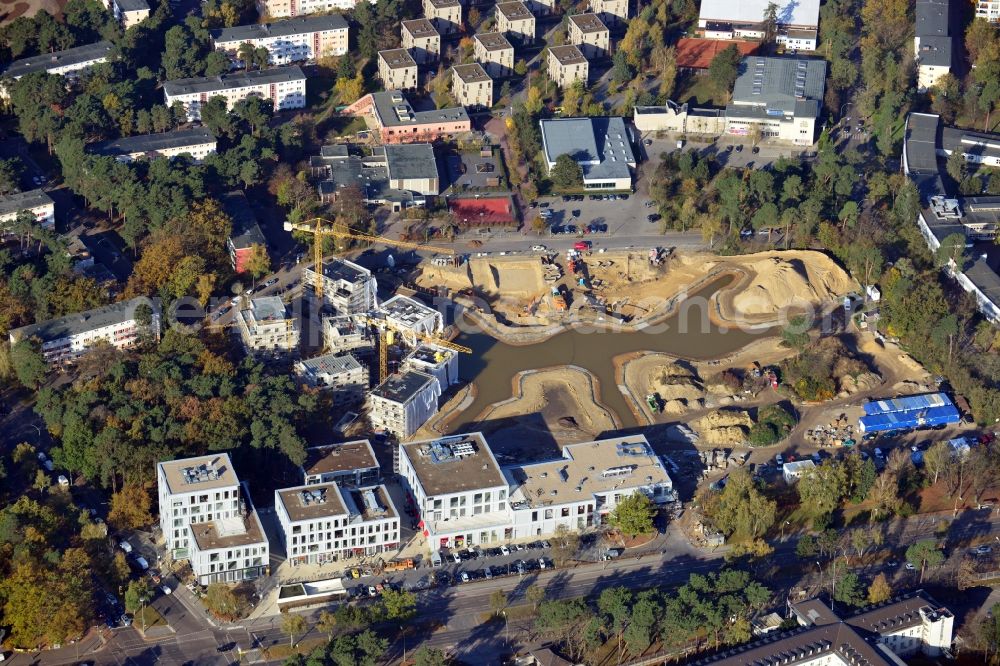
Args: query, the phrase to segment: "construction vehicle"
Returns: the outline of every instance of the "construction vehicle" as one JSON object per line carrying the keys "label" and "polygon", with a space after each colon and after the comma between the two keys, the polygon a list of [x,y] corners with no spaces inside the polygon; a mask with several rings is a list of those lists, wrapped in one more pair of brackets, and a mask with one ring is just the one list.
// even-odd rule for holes
{"label": "construction vehicle", "polygon": [[567,304],[560,287],[553,287],[551,294],[554,308],[559,311],[563,311],[567,310]]}
{"label": "construction vehicle", "polygon": [[433,335],[411,330],[400,330],[387,319],[369,315],[356,315],[368,325],[379,330],[379,383],[384,382],[388,376],[388,349],[395,341],[395,334],[399,333],[404,340],[406,336],[412,336],[412,341],[407,343],[415,346],[418,341],[459,353],[472,353],[472,349]]}
{"label": "construction vehicle", "polygon": [[412,558],[407,558],[400,560],[393,560],[386,563],[384,569],[385,573],[403,571],[412,569],[416,566]]}
{"label": "construction vehicle", "polygon": [[648,405],[650,409],[653,413],[660,413],[660,400],[659,395],[655,393],[651,393],[646,396],[646,400]]}
{"label": "construction vehicle", "polygon": [[294,223],[286,221],[283,226],[285,231],[298,231],[314,234],[314,292],[317,298],[321,300],[323,296],[323,248],[322,237],[327,236],[376,243],[413,250],[422,250],[447,254],[454,254],[453,249],[391,239],[380,236],[368,234],[346,226],[339,228],[335,227],[333,221],[317,217],[301,223]]}

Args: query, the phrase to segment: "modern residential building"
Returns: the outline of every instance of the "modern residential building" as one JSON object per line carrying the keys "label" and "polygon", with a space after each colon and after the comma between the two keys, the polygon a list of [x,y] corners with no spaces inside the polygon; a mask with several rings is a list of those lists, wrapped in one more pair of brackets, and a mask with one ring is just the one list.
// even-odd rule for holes
{"label": "modern residential building", "polygon": [[504,34],[518,44],[523,45],[529,45],[533,43],[535,38],[535,17],[524,2],[513,0],[515,1],[497,3],[495,7],[496,25],[498,31]]}
{"label": "modern residential building", "polygon": [[353,489],[341,488],[334,483],[322,483],[275,490],[275,511],[280,529],[279,533],[289,562],[294,566],[305,564],[320,564],[358,557],[375,555],[396,550],[400,542],[399,516],[385,487],[377,486]]}
{"label": "modern residential building", "polygon": [[310,14],[338,11],[346,12],[354,8],[359,0],[256,0],[257,9],[260,16],[274,18],[293,17]]}
{"label": "modern residential building", "polygon": [[392,49],[378,51],[378,75],[385,89],[395,89],[404,90],[413,89],[418,86],[418,69],[416,61],[407,49]]}
{"label": "modern residential building", "polygon": [[459,104],[466,107],[479,110],[488,109],[493,106],[493,80],[479,63],[471,63],[452,67],[452,94]]}
{"label": "modern residential building", "polygon": [[326,354],[317,357],[297,362],[294,369],[297,376],[309,386],[331,390],[331,397],[334,408],[357,404],[364,400],[364,392],[368,386],[368,370],[349,354]]}
{"label": "modern residential building", "polygon": [[489,75],[495,78],[509,76],[513,73],[514,63],[514,48],[504,35],[498,32],[491,33],[479,33],[474,36],[474,59],[482,65]]}
{"label": "modern residential building", "polygon": [[306,100],[306,77],[299,66],[292,66],[255,71],[234,73],[219,76],[182,79],[163,83],[166,106],[171,107],[176,101],[184,104],[189,120],[200,120],[200,107],[213,97],[220,96],[224,98],[229,110],[240,100],[253,96],[271,100],[276,111],[303,108]]}
{"label": "modern residential building", "polygon": [[402,364],[402,369],[418,371],[435,377],[443,388],[459,383],[458,354],[454,351],[429,344],[421,344],[415,348]]}
{"label": "modern residential building", "polygon": [[54,75],[61,75],[71,78],[99,63],[107,62],[107,59],[113,48],[111,42],[105,40],[82,46],[13,61],[2,72],[3,77],[17,80],[25,75],[36,72],[44,72]]}
{"label": "modern residential building", "polygon": [[23,212],[32,215],[37,224],[47,229],[53,229],[55,225],[55,209],[54,202],[48,194],[42,188],[0,196],[0,236]]}
{"label": "modern residential building", "polygon": [[364,115],[370,117],[370,127],[379,133],[379,138],[382,144],[395,143],[431,142],[441,138],[458,136],[471,132],[471,120],[463,106],[417,111],[409,102],[403,93],[397,90],[390,90],[366,95],[343,111],[344,115]]}
{"label": "modern residential building", "polygon": [[303,483],[307,485],[333,482],[342,487],[361,487],[378,485],[381,477],[380,467],[370,443],[367,439],[308,448],[306,452],[306,459],[302,467]]}
{"label": "modern residential building", "polygon": [[726,108],[726,132],[731,135],[750,136],[756,130],[763,139],[775,139],[799,145],[813,145],[817,121],[823,101],[827,63],[823,60],[751,56],[741,61],[730,104]]}
{"label": "modern residential building", "polygon": [[347,53],[349,40],[349,26],[345,18],[338,14],[302,16],[276,22],[238,26],[211,31],[215,49],[224,51],[232,59],[237,60],[239,47],[245,43],[257,48],[267,48],[270,65],[285,65],[296,62],[313,61],[329,56],[339,56]]}
{"label": "modern residential building", "polygon": [[514,540],[553,534],[560,527],[580,531],[605,523],[620,501],[638,492],[645,494],[656,504],[665,504],[677,500],[671,479],[662,462],[642,434],[564,446],[561,457],[545,462],[517,465],[503,470],[510,485],[509,499]]}
{"label": "modern residential building", "polygon": [[421,519],[418,524],[433,551],[443,547],[460,547],[493,543],[511,539],[513,534],[508,501],[509,485],[483,436],[479,432],[430,440],[399,444],[398,472],[404,486],[412,497]]}
{"label": "modern residential building", "polygon": [[240,516],[242,499],[241,486],[228,453],[216,453],[204,456],[161,462],[157,464],[157,478],[159,517],[159,524],[167,550],[173,559],[188,559],[191,543],[191,535],[188,530],[189,525]]}
{"label": "modern residential building", "polygon": [[628,23],[629,15],[629,0],[589,0],[590,11],[598,15],[604,23],[611,25]]}
{"label": "modern residential building", "polygon": [[917,66],[917,80],[918,90],[924,91],[933,86],[945,75],[951,71],[953,45],[950,33],[950,0],[916,0],[914,49]]}
{"label": "modern residential building", "polygon": [[435,377],[417,371],[407,371],[391,375],[369,393],[369,417],[373,427],[377,430],[384,430],[394,435],[398,440],[403,440],[411,436],[432,416],[437,412],[437,402],[442,392],[441,385]]}
{"label": "modern residential building", "polygon": [[414,346],[417,341],[414,335],[435,335],[440,334],[444,327],[442,314],[437,310],[431,308],[410,297],[402,295],[396,295],[383,302],[380,307],[380,311],[391,328],[400,333],[410,346]]}
{"label": "modern residential building", "polygon": [[150,7],[146,0],[104,0],[105,8],[110,10],[123,29],[126,30],[146,19],[150,13]]}
{"label": "modern residential building", "polygon": [[[67,362],[81,355],[95,345],[106,344],[117,349],[129,348],[145,337],[154,341],[159,341],[160,321],[160,312],[156,303],[145,296],[132,299],[14,329],[9,332],[9,340],[12,345],[22,340],[37,339],[40,343],[40,350],[46,363]],[[143,316],[139,307],[146,309],[149,319],[148,323],[139,323]]]}
{"label": "modern residential building", "polygon": [[328,351],[339,354],[349,353],[357,358],[371,355],[374,351],[375,337],[371,326],[353,315],[341,315],[330,317],[324,317],[322,326],[323,332],[324,348]]}
{"label": "modern residential building", "polygon": [[568,43],[578,46],[582,53],[589,58],[609,56],[611,51],[610,42],[610,31],[597,14],[590,13],[569,16],[568,28]]}
{"label": "modern residential building", "polygon": [[[868,606],[842,616],[835,613],[824,600],[812,599],[790,604],[791,616],[798,620],[799,628],[785,632],[771,632],[760,640],[738,646],[699,660],[699,664],[715,666],[744,666],[748,664],[793,664],[797,666],[856,665],[875,666],[900,666],[904,660],[919,654],[935,659],[950,649],[953,638],[954,615],[921,589],[911,594],[874,606]],[[838,604],[838,610],[845,610],[844,604]]]}
{"label": "modern residential building", "polygon": [[188,558],[195,578],[200,585],[206,586],[216,582],[231,583],[250,580],[269,574],[269,543],[245,486],[239,514],[228,518],[216,518],[212,521],[192,523],[187,527],[190,534]]}
{"label": "modern residential building", "polygon": [[441,35],[445,36],[454,34],[460,31],[463,24],[462,7],[460,0],[423,0],[423,16],[432,22]]}
{"label": "modern residential building", "polygon": [[169,158],[187,155],[199,162],[207,156],[216,152],[216,139],[206,127],[193,127],[152,134],[131,136],[88,145],[88,151],[96,154],[115,157],[118,161],[127,162],[142,158],[146,159]]}
{"label": "modern residential building", "polygon": [[226,214],[230,217],[232,224],[231,234],[227,240],[227,248],[233,268],[235,273],[242,273],[246,271],[248,262],[252,254],[254,246],[261,246],[266,252],[268,247],[266,238],[259,225],[257,217],[244,192],[239,190],[234,190],[226,193],[220,197],[220,201]]}
{"label": "modern residential building", "polygon": [[583,173],[583,184],[586,189],[631,190],[633,171],[636,165],[636,159],[632,149],[630,136],[622,118],[618,117],[589,117],[540,120],[544,155],[549,169],[555,166],[556,160],[560,155],[568,154],[581,166]]}
{"label": "modern residential building", "polygon": [[401,21],[401,28],[402,48],[408,50],[417,64],[428,64],[436,61],[440,58],[441,48],[441,36],[429,19],[425,18]]}
{"label": "modern residential building", "polygon": [[377,145],[368,158],[351,154],[346,150],[323,150],[320,156],[312,158],[310,163],[314,175],[322,179],[318,185],[320,199],[324,202],[335,201],[344,187],[356,187],[360,189],[363,200],[372,205],[391,204],[396,211],[412,206],[423,206],[426,201],[425,197],[438,194],[440,190],[440,179],[432,144],[418,143]]}
{"label": "modern residential building", "polygon": [[[766,37],[765,15],[771,0],[743,0],[736,2],[729,0],[701,0],[698,26],[706,38],[729,39],[739,38],[762,39]],[[815,50],[817,41],[820,0],[777,0],[777,31],[775,42],[790,49],[803,50]]]}
{"label": "modern residential building", "polygon": [[300,334],[298,320],[289,313],[288,308],[278,296],[250,298],[248,308],[237,308],[234,321],[245,349],[249,354],[278,356],[298,354]]}
{"label": "modern residential building", "polygon": [[547,70],[549,78],[555,82],[561,89],[565,89],[577,81],[581,81],[585,87],[588,83],[589,71],[589,63],[581,51],[576,45],[569,44],[549,47],[547,61]]}
{"label": "modern residential building", "polygon": [[976,17],[981,18],[993,23],[1000,22],[1000,0],[976,0],[975,7]]}
{"label": "modern residential building", "polygon": [[[330,257],[323,260],[323,291],[324,303],[330,305],[337,314],[348,314],[367,313],[375,308],[377,285],[371,271],[345,259]],[[315,280],[315,267],[311,265],[303,268],[302,284],[313,285]]]}
{"label": "modern residential building", "polygon": [[548,16],[553,14],[556,8],[556,4],[555,0],[525,0],[525,1],[529,8],[535,16],[540,17]]}

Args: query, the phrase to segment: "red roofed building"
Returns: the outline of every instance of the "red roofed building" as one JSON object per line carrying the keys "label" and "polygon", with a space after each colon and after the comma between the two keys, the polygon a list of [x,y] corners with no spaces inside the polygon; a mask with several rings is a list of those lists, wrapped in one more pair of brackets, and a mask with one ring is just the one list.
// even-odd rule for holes
{"label": "red roofed building", "polygon": [[731,45],[735,45],[740,53],[741,57],[754,54],[758,48],[759,43],[739,40],[729,40],[694,38],[681,38],[676,45],[676,65],[681,69],[707,70],[716,55]]}

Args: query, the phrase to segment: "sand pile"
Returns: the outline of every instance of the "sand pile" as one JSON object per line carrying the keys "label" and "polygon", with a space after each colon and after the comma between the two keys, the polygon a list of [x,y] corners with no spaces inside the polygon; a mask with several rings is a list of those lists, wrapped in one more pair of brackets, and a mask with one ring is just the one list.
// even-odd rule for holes
{"label": "sand pile", "polygon": [[472,282],[476,288],[488,293],[529,297],[542,293],[545,287],[541,258],[535,258],[506,260],[502,258],[495,259],[477,258],[470,259],[468,266]]}
{"label": "sand pile", "polygon": [[664,403],[663,412],[667,414],[672,414],[676,415],[685,413],[688,409],[688,404],[686,400],[682,399],[672,399]]}
{"label": "sand pile", "polygon": [[747,440],[747,429],[737,426],[716,428],[701,431],[701,443],[713,446],[736,446],[745,444]]}
{"label": "sand pile", "polygon": [[703,430],[726,427],[739,426],[749,428],[753,425],[753,421],[748,412],[741,410],[717,410],[706,415],[699,420],[698,427]]}
{"label": "sand pile", "polygon": [[846,294],[858,290],[858,284],[824,254],[813,252],[792,253],[783,253],[777,256],[766,255],[746,263],[745,267],[751,274],[751,279],[745,287],[732,296],[731,303],[736,314],[753,316],[770,315],[790,306],[802,306],[833,301]]}
{"label": "sand pile", "polygon": [[840,391],[848,395],[856,393],[860,391],[867,391],[875,388],[882,384],[883,378],[878,373],[872,372],[865,372],[855,376],[847,375],[840,378]]}

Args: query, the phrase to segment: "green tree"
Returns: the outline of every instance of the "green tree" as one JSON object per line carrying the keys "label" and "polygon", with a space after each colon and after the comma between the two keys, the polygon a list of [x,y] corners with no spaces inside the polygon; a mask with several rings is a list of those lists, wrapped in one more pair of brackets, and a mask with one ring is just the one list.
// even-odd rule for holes
{"label": "green tree", "polygon": [[960,270],[964,267],[967,240],[964,234],[960,233],[948,234],[942,241],[935,255],[935,260],[938,266],[942,266],[952,263]]}
{"label": "green tree", "polygon": [[328,634],[328,640],[332,641],[334,632],[338,625],[337,617],[336,614],[325,610],[320,612],[320,614],[316,624],[316,629],[321,632]]}
{"label": "green tree", "polygon": [[866,601],[865,591],[857,575],[852,572],[847,572],[836,582],[834,600],[854,606],[860,606],[865,605]]}
{"label": "green tree", "polygon": [[796,545],[796,554],[799,558],[806,559],[810,559],[816,556],[817,552],[817,547],[815,538],[811,535],[807,534],[800,537]]}
{"label": "green tree", "polygon": [[923,455],[924,469],[926,474],[930,475],[932,484],[936,484],[940,475],[946,471],[952,460],[953,456],[951,447],[944,441],[934,443]]}
{"label": "green tree", "polygon": [[554,186],[562,190],[569,190],[582,188],[583,182],[583,174],[582,169],[578,163],[568,154],[562,154],[557,157],[554,165],[550,170],[550,177]]}
{"label": "green tree", "polygon": [[126,484],[120,491],[112,495],[108,519],[109,524],[117,530],[132,530],[142,528],[152,524],[153,520],[151,513],[151,499],[149,494],[144,488],[137,484]]}
{"label": "green tree", "polygon": [[648,496],[641,492],[637,491],[622,499],[615,508],[609,517],[609,524],[631,537],[652,532],[655,528],[654,523],[656,508]]}
{"label": "green tree", "polygon": [[290,641],[289,645],[293,647],[295,643],[295,636],[300,636],[307,631],[308,625],[304,617],[295,613],[287,612],[282,615],[281,628],[283,632],[289,635]]}
{"label": "green tree", "polygon": [[426,646],[421,646],[412,656],[414,666],[448,666],[451,662],[445,653],[439,649]]}
{"label": "green tree", "polygon": [[133,614],[137,613],[144,604],[148,603],[152,596],[152,592],[145,577],[140,579],[131,581],[125,591],[125,610]]}
{"label": "green tree", "polygon": [[240,610],[240,601],[230,586],[220,582],[209,584],[204,597],[203,601],[207,609],[218,617],[227,620],[233,620],[238,618]]}
{"label": "green tree", "polygon": [[40,350],[40,345],[34,339],[27,339],[16,342],[10,349],[10,360],[16,376],[21,384],[30,389],[37,389],[45,379],[47,367]]}
{"label": "green tree", "polygon": [[383,590],[381,601],[385,611],[386,618],[392,620],[406,620],[414,616],[416,612],[416,597],[412,592],[406,591],[397,591],[390,588]]}
{"label": "green tree", "polygon": [[729,475],[728,481],[721,492],[711,494],[703,504],[706,515],[717,529],[738,543],[747,543],[764,536],[774,523],[776,514],[776,503],[766,498],[760,490],[757,484],[746,469],[738,469]]}
{"label": "green tree", "polygon": [[792,318],[782,330],[781,334],[783,343],[787,346],[796,350],[803,351],[808,345],[810,341],[807,321],[804,316],[797,316]]}
{"label": "green tree", "polygon": [[533,610],[537,610],[539,604],[545,600],[546,594],[545,589],[535,583],[534,585],[529,586],[525,592],[525,598],[528,603],[532,604]]}
{"label": "green tree", "polygon": [[719,95],[728,97],[737,78],[739,64],[742,58],[736,46],[730,45],[715,56],[709,66],[708,73],[709,80],[713,85]]}
{"label": "green tree", "polygon": [[503,590],[497,589],[490,595],[490,608],[494,615],[500,615],[501,612],[507,608],[507,595]]}
{"label": "green tree", "polygon": [[920,571],[919,584],[923,583],[924,576],[927,568],[938,566],[944,562],[944,554],[933,540],[921,540],[909,546],[906,552],[906,558],[908,562],[919,565]]}
{"label": "green tree", "polygon": [[836,460],[828,460],[822,464],[805,472],[795,485],[798,492],[803,510],[817,523],[824,523],[835,509],[839,507],[847,491],[847,476],[843,465]]}
{"label": "green tree", "polygon": [[564,525],[558,525],[553,535],[550,540],[552,547],[552,555],[554,563],[558,566],[563,566],[572,560],[576,555],[579,548],[580,540],[579,533],[571,530]]}

